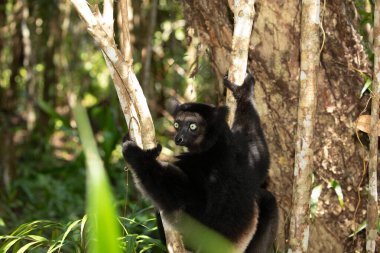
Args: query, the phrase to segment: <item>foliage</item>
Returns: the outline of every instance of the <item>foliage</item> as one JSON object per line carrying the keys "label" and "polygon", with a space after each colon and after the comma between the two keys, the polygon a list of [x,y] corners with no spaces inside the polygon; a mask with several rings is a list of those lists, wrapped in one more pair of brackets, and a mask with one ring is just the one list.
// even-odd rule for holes
{"label": "foliage", "polygon": [[[89,236],[85,229],[87,225],[87,216],[82,217],[84,218],[63,224],[58,222],[46,220],[36,220],[32,222],[22,224],[8,235],[0,235],[0,252],[15,252],[19,253],[27,251],[40,252],[85,252],[88,247],[88,243],[86,239]],[[128,253],[137,252],[143,252],[149,250],[152,252],[161,252],[166,249],[159,240],[152,238],[152,232],[156,232],[155,220],[150,214],[152,209],[149,208],[138,211],[132,219],[123,217],[119,217],[120,228],[124,230],[124,236],[119,238],[119,244],[123,251]]]}
{"label": "foliage", "polygon": [[356,9],[359,15],[359,30],[360,34],[363,36],[363,43],[365,47],[366,51],[366,52],[373,63],[374,58],[374,54],[372,50],[371,43],[372,45],[371,37],[368,31],[367,26],[373,26],[374,20],[373,4],[371,0],[355,0],[355,3]]}

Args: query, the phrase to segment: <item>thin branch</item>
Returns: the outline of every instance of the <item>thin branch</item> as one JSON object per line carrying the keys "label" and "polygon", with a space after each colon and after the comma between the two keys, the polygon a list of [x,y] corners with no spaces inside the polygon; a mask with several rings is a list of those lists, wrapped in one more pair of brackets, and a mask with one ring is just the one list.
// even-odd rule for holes
{"label": "thin branch", "polygon": [[128,6],[128,0],[123,0],[125,1],[120,1],[120,10],[122,21],[121,31],[122,39],[122,48],[121,48],[124,59],[129,65],[132,65],[133,57],[132,59],[131,47],[130,38],[129,27]]}
{"label": "thin branch", "polygon": [[146,45],[145,49],[143,73],[142,83],[142,87],[143,87],[145,92],[147,92],[147,98],[151,98],[153,94],[151,93],[154,91],[153,87],[150,87],[150,75],[151,71],[152,51],[152,46],[153,36],[156,25],[157,18],[157,14],[158,0],[152,0],[150,13],[149,16],[149,23],[147,32]]}
{"label": "thin branch", "polygon": [[113,36],[114,34],[114,26],[113,11],[114,13],[113,6],[113,0],[104,0],[103,13],[104,26],[109,36]]}
{"label": "thin branch", "polygon": [[82,0],[74,1],[71,1],[74,6],[80,15],[84,20],[88,27],[96,26],[98,23],[98,22],[92,12],[88,5],[87,1]]}

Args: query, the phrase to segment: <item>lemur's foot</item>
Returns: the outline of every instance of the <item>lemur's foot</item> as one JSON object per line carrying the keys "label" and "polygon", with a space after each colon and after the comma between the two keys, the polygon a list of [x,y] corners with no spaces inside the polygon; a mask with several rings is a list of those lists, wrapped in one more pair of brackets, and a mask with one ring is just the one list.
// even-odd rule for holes
{"label": "lemur's foot", "polygon": [[247,73],[245,79],[242,85],[238,85],[233,83],[229,80],[227,75],[225,75],[224,80],[224,86],[231,91],[236,100],[238,100],[244,97],[245,97],[249,98],[253,96],[253,93],[255,81],[253,75],[248,72]]}

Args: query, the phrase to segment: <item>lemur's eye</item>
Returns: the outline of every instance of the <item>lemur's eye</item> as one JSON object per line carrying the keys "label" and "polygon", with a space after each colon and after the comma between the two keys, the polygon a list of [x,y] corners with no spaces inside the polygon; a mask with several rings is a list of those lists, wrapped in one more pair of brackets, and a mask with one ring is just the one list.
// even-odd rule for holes
{"label": "lemur's eye", "polygon": [[174,124],[174,128],[178,129],[179,125],[178,122],[175,122]]}
{"label": "lemur's eye", "polygon": [[190,129],[194,131],[195,130],[197,129],[197,125],[195,123],[191,123],[193,124],[190,124]]}

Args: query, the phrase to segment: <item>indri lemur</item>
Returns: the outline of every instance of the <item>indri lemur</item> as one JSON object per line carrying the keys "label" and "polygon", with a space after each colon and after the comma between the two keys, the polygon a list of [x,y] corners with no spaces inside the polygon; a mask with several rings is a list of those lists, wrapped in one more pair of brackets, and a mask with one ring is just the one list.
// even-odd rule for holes
{"label": "indri lemur", "polygon": [[188,147],[188,152],[180,154],[173,164],[160,162],[156,160],[161,150],[161,144],[151,150],[142,150],[133,141],[124,141],[123,146],[123,154],[125,159],[131,166],[138,187],[147,197],[151,199],[159,210],[168,213],[178,211],[182,211],[224,236],[232,242],[240,252],[259,253],[267,253],[273,243],[277,228],[277,208],[276,201],[273,195],[262,186],[267,177],[269,164],[269,154],[260,124],[260,120],[253,103],[254,78],[248,73],[242,86],[235,85],[225,78],[224,83],[226,87],[231,90],[237,102],[234,122],[232,128],[227,125],[226,118],[228,111],[227,107],[215,107],[210,105],[198,103],[187,103],[176,106],[174,113],[174,126],[176,130],[175,144]]}

